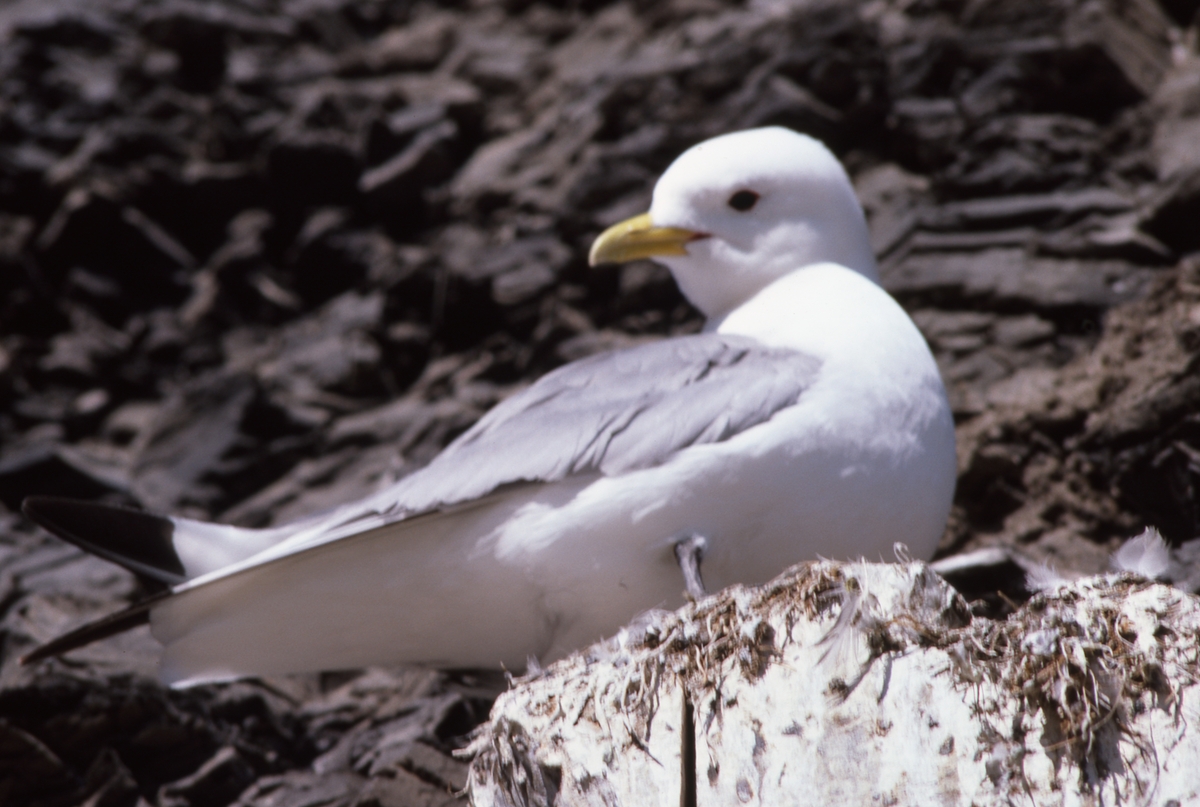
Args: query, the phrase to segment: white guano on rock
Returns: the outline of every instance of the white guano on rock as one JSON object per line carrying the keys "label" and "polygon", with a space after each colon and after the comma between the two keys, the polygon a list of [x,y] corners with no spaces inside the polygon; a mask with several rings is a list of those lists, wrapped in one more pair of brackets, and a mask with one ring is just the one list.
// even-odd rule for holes
{"label": "white guano on rock", "polygon": [[1200,739],[1192,728],[1200,715],[1198,648],[1200,605],[1195,597],[1127,573],[1082,579],[1036,596],[1004,622],[971,618],[965,602],[924,564],[802,563],[762,588],[735,587],[671,613],[656,613],[606,643],[568,657],[503,694],[473,745],[470,795],[476,807],[543,805],[798,805],[861,804],[914,805],[1089,805],[1198,803]]}

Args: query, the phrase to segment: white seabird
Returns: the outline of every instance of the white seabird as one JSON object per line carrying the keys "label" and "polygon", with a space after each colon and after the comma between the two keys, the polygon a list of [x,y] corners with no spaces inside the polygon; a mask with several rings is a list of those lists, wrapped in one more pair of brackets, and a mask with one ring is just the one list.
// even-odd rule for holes
{"label": "white seabird", "polygon": [[650,211],[606,230],[591,249],[592,264],[650,257],[667,265],[684,293],[709,318],[704,332],[585,359],[560,368],[498,405],[425,467],[378,494],[300,523],[266,530],[243,529],[43,497],[27,500],[25,511],[41,525],[82,547],[170,585],[169,591],[51,643],[29,657],[44,658],[147,620],[164,650],[159,672],[165,682],[181,685],[253,675],[414,663],[442,667],[523,667],[530,656],[545,662],[611,634],[643,610],[681,605],[683,588],[674,547],[693,534],[704,537],[703,572],[710,587],[764,582],[793,562],[816,557],[881,559],[900,541],[916,556],[930,556],[944,529],[955,482],[954,424],[935,362],[911,319],[881,287],[861,208],[844,169],[822,143],[780,127],[717,136],[684,152],[657,182]]}

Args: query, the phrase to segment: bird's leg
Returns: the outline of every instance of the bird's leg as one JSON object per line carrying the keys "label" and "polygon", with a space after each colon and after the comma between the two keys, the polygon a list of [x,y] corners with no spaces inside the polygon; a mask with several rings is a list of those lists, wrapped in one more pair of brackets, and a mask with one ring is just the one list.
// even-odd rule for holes
{"label": "bird's leg", "polygon": [[700,566],[704,551],[707,546],[707,540],[697,533],[691,533],[678,539],[674,544],[674,553],[683,575],[687,594],[694,600],[699,600],[707,595],[701,576]]}

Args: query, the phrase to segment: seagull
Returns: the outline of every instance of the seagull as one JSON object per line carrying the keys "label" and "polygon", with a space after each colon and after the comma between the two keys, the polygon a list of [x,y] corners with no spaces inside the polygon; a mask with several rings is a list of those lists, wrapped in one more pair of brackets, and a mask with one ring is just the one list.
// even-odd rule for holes
{"label": "seagull", "polygon": [[546,663],[613,634],[642,612],[677,606],[712,587],[766,582],[792,563],[814,558],[884,558],[900,542],[915,556],[930,557],[944,532],[956,479],[954,424],[938,368],[921,334],[901,307],[881,288],[862,209],[840,161],[817,139],[771,126],[723,135],[692,146],[671,164],[655,185],[650,211],[605,229],[590,250],[591,265],[652,258],[668,267],[683,293],[707,318],[703,331],[586,358],[561,367],[498,404],[426,466],[362,500],[283,527],[248,529],[58,498],[30,497],[22,508],[33,521],[69,542],[163,585],[160,593],[42,646],[23,659],[29,664],[147,622],[162,648],[159,678],[175,687],[242,677],[383,665],[522,669],[530,659]]}

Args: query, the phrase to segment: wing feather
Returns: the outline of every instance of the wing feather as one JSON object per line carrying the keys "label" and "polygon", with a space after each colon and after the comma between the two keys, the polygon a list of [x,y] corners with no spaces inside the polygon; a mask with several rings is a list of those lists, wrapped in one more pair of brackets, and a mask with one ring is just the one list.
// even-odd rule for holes
{"label": "wing feather", "polygon": [[[351,538],[368,535],[394,521],[432,518],[485,505],[503,490],[522,483],[553,482],[573,474],[596,473],[613,475],[661,464],[686,447],[724,441],[770,419],[774,414],[796,404],[820,371],[819,360],[797,351],[768,348],[748,338],[713,334],[701,334],[652,343],[567,364],[495,407],[426,467],[377,495],[293,526],[291,536],[259,552],[176,586],[167,601],[212,584]],[[144,622],[151,607],[165,600],[156,598],[86,626],[31,653],[26,662],[54,655]]]}
{"label": "wing feather", "polygon": [[552,482],[571,474],[595,471],[610,475],[657,465],[687,446],[723,441],[762,422],[796,402],[818,374],[821,362],[806,353],[764,346],[749,338],[709,333],[664,340],[572,363],[548,374],[526,390],[501,403],[453,443],[426,468],[406,478],[380,496],[397,511],[410,513],[474,498],[513,482]]}

